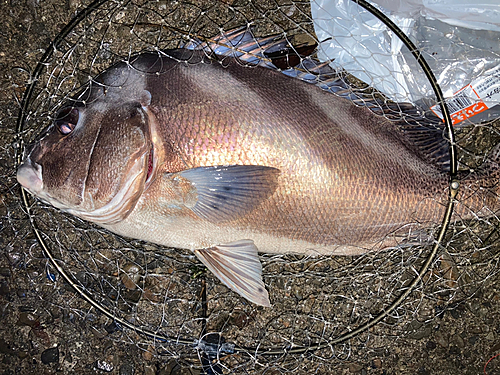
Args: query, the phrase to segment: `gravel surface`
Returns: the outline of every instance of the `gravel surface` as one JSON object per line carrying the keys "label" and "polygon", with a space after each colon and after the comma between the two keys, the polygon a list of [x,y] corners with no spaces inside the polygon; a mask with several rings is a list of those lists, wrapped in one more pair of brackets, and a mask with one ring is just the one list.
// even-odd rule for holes
{"label": "gravel surface", "polygon": [[[211,359],[212,370],[201,365],[208,360],[192,348],[175,344],[164,345],[121,326],[98,311],[80,297],[49,264],[32,230],[20,197],[20,189],[15,180],[16,151],[18,142],[15,129],[22,96],[37,63],[53,38],[86,3],[79,0],[11,0],[0,3],[3,26],[0,31],[0,176],[0,316],[0,374],[196,374],[207,373],[283,374],[483,374],[500,374],[500,343],[499,243],[494,221],[455,225],[448,252],[443,252],[424,281],[403,305],[381,323],[347,343],[303,355],[283,354],[270,357],[234,354]],[[410,248],[362,259],[305,259],[301,257],[263,256],[265,280],[272,297],[273,309],[267,310],[246,304],[208,275],[198,277],[199,265],[188,252],[170,250],[119,238],[41,205],[34,205],[37,224],[57,248],[56,255],[78,284],[84,286],[96,300],[118,315],[146,328],[158,329],[172,337],[200,338],[201,320],[206,321],[206,332],[219,332],[204,338],[206,342],[223,340],[246,347],[286,347],[324,340],[355,328],[393,301],[422,262],[429,248]],[[492,127],[477,128],[467,138],[492,143],[498,133]],[[300,22],[300,13],[308,4],[280,2],[286,14],[299,14],[294,22]],[[200,320],[202,307],[198,297],[207,285],[209,317]],[[131,45],[128,29],[124,26],[118,30],[113,43]],[[197,22],[188,9],[170,16],[189,22]],[[239,22],[219,12],[228,29]],[[73,79],[78,83],[86,78],[80,69]],[[97,62],[87,73],[91,75],[103,68]],[[104,62],[113,58],[111,54],[98,57]],[[207,33],[213,32],[211,24],[201,28]],[[224,4],[237,4],[238,0],[225,0]],[[168,2],[158,1],[159,7],[169,6]],[[160,46],[168,48],[170,41],[164,40]],[[270,5],[268,17],[275,17]],[[144,34],[156,39],[146,30]]]}

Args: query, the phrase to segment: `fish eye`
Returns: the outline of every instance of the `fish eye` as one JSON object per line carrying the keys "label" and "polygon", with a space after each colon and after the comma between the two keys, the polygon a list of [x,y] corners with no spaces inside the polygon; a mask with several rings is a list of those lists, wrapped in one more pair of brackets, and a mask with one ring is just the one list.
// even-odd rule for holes
{"label": "fish eye", "polygon": [[57,114],[54,124],[58,130],[62,135],[67,135],[71,133],[75,128],[79,118],[79,112],[78,108],[72,107],[67,107],[60,110]]}

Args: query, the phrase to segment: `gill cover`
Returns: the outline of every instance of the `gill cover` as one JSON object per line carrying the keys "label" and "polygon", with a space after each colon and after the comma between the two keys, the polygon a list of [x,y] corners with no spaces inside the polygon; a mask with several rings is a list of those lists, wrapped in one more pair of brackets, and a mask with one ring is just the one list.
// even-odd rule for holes
{"label": "gill cover", "polygon": [[105,90],[98,86],[87,88],[82,95],[86,100],[74,101],[60,110],[56,116],[52,126],[42,140],[35,146],[18,171],[18,181],[29,191],[50,204],[85,219],[100,223],[112,224],[124,219],[133,207],[141,194],[147,172],[151,146],[149,135],[149,116],[147,108],[151,101],[151,95],[147,90],[143,90],[132,98],[127,90],[123,90],[123,100],[120,96],[120,87],[115,87]]}

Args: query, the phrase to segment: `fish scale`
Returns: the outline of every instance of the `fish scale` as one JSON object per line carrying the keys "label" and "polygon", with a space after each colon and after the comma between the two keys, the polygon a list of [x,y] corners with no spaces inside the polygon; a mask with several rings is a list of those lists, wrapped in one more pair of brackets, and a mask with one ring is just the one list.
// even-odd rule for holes
{"label": "fish scale", "polygon": [[[178,105],[182,107],[178,120],[172,127],[166,127],[164,138],[168,138],[182,150],[191,150],[181,155],[189,168],[212,165],[251,164],[273,166],[280,170],[292,170],[298,175],[283,177],[275,194],[270,197],[268,207],[245,217],[235,218],[229,225],[307,241],[313,244],[324,243],[326,237],[338,238],[335,245],[343,245],[374,238],[383,238],[387,232],[381,234],[377,220],[382,220],[386,229],[392,220],[398,225],[411,219],[408,213],[397,215],[408,205],[409,196],[417,203],[427,196],[425,185],[433,184],[435,179],[444,188],[447,176],[436,172],[436,168],[429,166],[402,147],[385,152],[391,156],[390,161],[383,158],[376,162],[371,161],[372,155],[362,152],[354,159],[345,153],[351,147],[360,147],[358,139],[348,139],[354,133],[340,132],[327,120],[332,114],[325,115],[320,110],[312,111],[307,107],[303,116],[308,118],[305,128],[311,128],[316,119],[339,133],[339,141],[343,146],[341,152],[331,147],[336,139],[325,141],[326,130],[319,136],[320,146],[315,143],[315,138],[297,128],[301,122],[296,120],[294,125],[282,118],[283,110],[272,110],[260,107],[261,102],[269,102],[268,98],[255,101],[253,111],[239,106],[239,97],[235,98],[234,103],[224,103],[224,109],[212,114],[214,104],[208,104],[207,109],[199,105],[207,93],[198,91],[189,78],[182,87],[177,84],[177,89],[183,90],[182,101],[165,97],[154,100],[150,105],[162,108],[164,113],[177,113]],[[235,64],[222,69],[216,63],[190,66],[189,77],[211,74],[206,71],[218,69],[217,78],[221,72],[236,75],[235,70],[243,72],[241,79],[249,78],[253,84],[256,76],[245,74],[247,70]],[[378,201],[380,196],[393,206],[392,215],[383,216],[369,212],[374,201]],[[385,144],[396,143],[393,138],[382,137],[377,141],[365,142],[371,150],[390,148]],[[325,162],[334,163],[340,182],[335,192],[326,176],[331,173]],[[301,90],[318,90],[310,86],[293,82],[300,86],[292,89],[288,98],[296,108],[301,101],[296,101],[293,92],[300,94]],[[289,88],[293,84],[286,80],[280,85],[266,85],[265,91],[272,87],[281,92],[284,85]],[[221,142],[215,134],[234,134],[230,143]],[[173,66],[165,78],[174,80],[184,73],[178,73]],[[262,81],[269,81],[281,75],[266,70],[260,75],[269,75]],[[280,213],[285,213],[285,218],[277,213],[279,202],[288,199],[291,203],[281,207]],[[183,129],[193,129],[201,117],[203,122],[196,134]],[[318,201],[310,198],[335,195],[338,199]],[[345,228],[345,236],[331,231],[335,227]],[[435,219],[434,212],[440,215],[440,211],[430,207],[431,219]],[[195,115],[182,116],[190,108],[194,108]],[[379,118],[380,126],[395,126]],[[315,237],[310,230],[301,231],[312,226],[316,226]],[[310,189],[310,194],[303,196],[296,193]],[[363,108],[351,107],[351,111],[365,112]],[[254,128],[260,128],[260,137],[255,136]],[[362,130],[357,138],[371,134]],[[386,171],[377,173],[376,167],[385,167]],[[421,168],[411,172],[412,164]],[[269,153],[276,154],[272,161],[268,157]],[[340,158],[327,157],[335,154],[341,154]],[[303,92],[302,97],[308,97],[310,92]],[[200,147],[189,148],[190,142]],[[422,212],[423,217],[429,219],[429,214]],[[165,81],[162,86],[174,86]],[[343,116],[345,122],[350,120],[349,116]],[[167,117],[159,122],[169,123]],[[258,148],[267,142],[266,149]],[[252,107],[252,100],[244,106]],[[295,109],[294,114],[295,120],[299,112]],[[308,170],[313,171],[312,175],[305,174]],[[241,82],[234,82],[237,87],[241,86]],[[319,219],[324,225],[316,225]],[[235,124],[241,117],[246,119]],[[256,90],[257,96],[263,96]]]}

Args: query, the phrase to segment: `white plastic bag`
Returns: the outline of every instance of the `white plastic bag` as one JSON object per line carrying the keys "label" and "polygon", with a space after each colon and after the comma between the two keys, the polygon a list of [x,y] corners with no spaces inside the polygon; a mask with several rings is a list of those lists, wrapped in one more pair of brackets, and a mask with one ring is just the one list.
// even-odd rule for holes
{"label": "white plastic bag", "polygon": [[[389,10],[373,4],[385,13],[417,46],[430,66],[451,106],[454,124],[475,115],[473,121],[478,122],[500,114],[500,30],[500,2],[496,0],[482,0],[481,4],[472,4],[470,0],[373,0],[389,8]],[[321,43],[317,57],[324,61],[333,60],[332,65],[341,68],[380,91],[392,100],[399,102],[409,102],[427,109],[431,108],[439,116],[439,108],[435,106],[435,97],[429,82],[411,54],[396,35],[391,32],[383,22],[351,0],[311,0],[311,7],[316,35]],[[477,88],[482,88],[482,93],[478,92]],[[494,110],[485,111],[496,106]]]}
{"label": "white plastic bag", "polygon": [[417,18],[421,16],[430,19],[437,19],[450,25],[479,30],[487,30],[500,32],[500,4],[499,0],[479,0],[474,2],[471,0],[373,0],[373,2],[378,4],[392,13],[402,17],[411,18]]}

